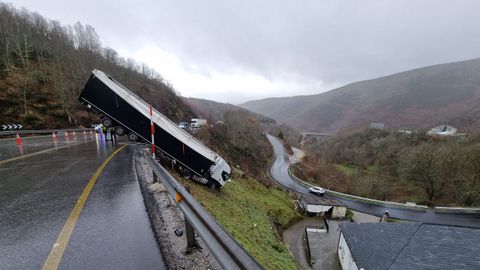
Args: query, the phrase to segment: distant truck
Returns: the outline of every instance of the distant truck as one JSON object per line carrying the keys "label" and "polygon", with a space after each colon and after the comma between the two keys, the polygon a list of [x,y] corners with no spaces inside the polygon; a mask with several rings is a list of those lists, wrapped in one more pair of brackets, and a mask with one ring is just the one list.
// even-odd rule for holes
{"label": "distant truck", "polygon": [[[94,69],[79,97],[79,101],[95,112],[101,114],[101,124],[106,127],[115,127],[115,133],[120,136],[127,135],[130,141],[143,141],[151,144],[150,112],[150,106],[134,93],[102,71]],[[157,110],[153,109],[153,121],[155,128],[154,140],[156,148],[184,167],[188,169],[188,175],[192,175],[192,179],[207,185],[218,188],[222,187],[230,177],[231,169],[223,158],[196,139],[192,135],[180,128]]]}
{"label": "distant truck", "polygon": [[197,129],[203,126],[207,125],[207,121],[206,119],[196,118],[192,118],[190,124],[190,128],[193,130]]}

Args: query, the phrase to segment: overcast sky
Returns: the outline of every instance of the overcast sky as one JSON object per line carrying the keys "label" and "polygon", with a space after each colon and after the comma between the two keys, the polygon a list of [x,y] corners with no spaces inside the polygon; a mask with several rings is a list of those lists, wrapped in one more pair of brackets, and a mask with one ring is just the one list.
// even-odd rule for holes
{"label": "overcast sky", "polygon": [[100,36],[103,45],[116,49],[123,57],[131,57],[154,68],[184,96],[190,96],[237,104],[254,99],[276,96],[287,96],[320,93],[351,82],[372,78],[427,65],[464,60],[480,57],[480,1],[401,0],[349,1],[304,0],[288,1],[277,0],[239,1],[220,0],[186,1],[179,0],[161,1],[84,0],[80,1],[50,0],[35,1],[29,0],[9,1],[16,7],[23,7],[65,24],[73,24],[78,21],[92,25]]}

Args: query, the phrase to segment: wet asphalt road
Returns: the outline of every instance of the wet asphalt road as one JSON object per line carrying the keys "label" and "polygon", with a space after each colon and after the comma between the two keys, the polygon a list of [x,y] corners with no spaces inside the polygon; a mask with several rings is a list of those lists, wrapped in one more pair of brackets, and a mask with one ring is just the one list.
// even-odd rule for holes
{"label": "wet asphalt road", "polygon": [[[17,160],[0,165],[0,269],[41,269],[69,215],[88,182],[103,162],[118,146],[102,142],[93,137],[93,141],[80,144],[74,144],[70,147]],[[134,146],[127,146],[112,159],[101,173],[79,217],[59,266],[59,269],[165,269],[162,257],[155,240],[145,208],[133,166]],[[35,141],[37,149],[49,149],[51,142],[40,138]],[[3,140],[0,144],[0,151],[6,150]],[[29,143],[24,140],[25,147]]]}
{"label": "wet asphalt road", "polygon": [[70,135],[67,137],[63,135],[58,135],[56,139],[54,140],[51,135],[35,136],[22,136],[23,145],[16,145],[16,138],[6,139],[0,139],[0,161],[9,159],[17,156],[30,154],[36,152],[48,149],[73,145],[95,140],[95,135],[91,135],[88,133],[84,135],[80,133],[75,136]]}
{"label": "wet asphalt road", "polygon": [[[375,205],[353,200],[347,199],[329,194],[325,194],[325,198],[330,198],[335,199],[343,203],[353,210],[381,217],[385,211],[389,211],[390,217],[398,219],[408,220],[429,223],[455,225],[476,227],[480,228],[480,214],[469,214],[447,213],[437,213],[430,209],[424,210],[416,210],[393,208],[379,205]],[[290,158],[287,153],[286,153],[282,144],[278,139],[268,134],[267,137],[274,149],[275,156],[275,160],[270,171],[272,177],[278,184],[303,194],[309,194],[307,186],[292,179],[288,173],[288,169],[290,165]]]}

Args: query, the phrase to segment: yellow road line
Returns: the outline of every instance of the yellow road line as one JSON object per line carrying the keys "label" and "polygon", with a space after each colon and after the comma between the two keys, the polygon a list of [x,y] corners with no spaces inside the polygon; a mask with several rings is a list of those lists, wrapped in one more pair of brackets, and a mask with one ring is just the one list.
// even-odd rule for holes
{"label": "yellow road line", "polygon": [[43,266],[42,270],[56,270],[59,265],[64,252],[68,244],[70,237],[77,222],[81,212],[96,182],[99,176],[111,159],[128,145],[123,145],[109,156],[102,164],[95,173],[89,181],[75,205],[71,212],[49,254]]}
{"label": "yellow road line", "polygon": [[82,142],[74,144],[58,147],[44,150],[28,154],[5,160],[0,160],[0,165],[11,162],[17,160],[29,157],[36,155],[45,153],[57,150],[74,146],[84,144],[92,141],[84,141],[86,142]]}

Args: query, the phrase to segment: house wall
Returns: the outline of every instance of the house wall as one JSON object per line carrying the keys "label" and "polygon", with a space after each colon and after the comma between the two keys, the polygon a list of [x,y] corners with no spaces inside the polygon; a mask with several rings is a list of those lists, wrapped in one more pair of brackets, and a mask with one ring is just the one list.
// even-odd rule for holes
{"label": "house wall", "polygon": [[340,263],[343,270],[358,270],[358,268],[353,258],[349,248],[345,240],[342,232],[341,232],[337,251]]}
{"label": "house wall", "polygon": [[332,218],[336,218],[341,219],[345,217],[347,208],[343,206],[334,206],[332,212]]}
{"label": "house wall", "polygon": [[323,213],[329,211],[332,206],[317,205],[307,204],[307,212],[314,213]]}

